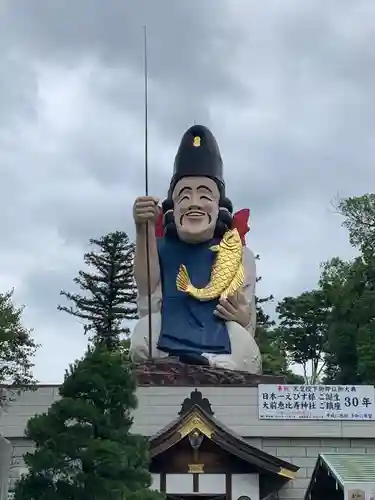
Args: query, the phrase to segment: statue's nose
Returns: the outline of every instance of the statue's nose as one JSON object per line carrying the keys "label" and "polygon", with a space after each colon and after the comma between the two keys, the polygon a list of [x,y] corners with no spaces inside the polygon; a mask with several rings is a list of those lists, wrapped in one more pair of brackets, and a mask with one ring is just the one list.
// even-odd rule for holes
{"label": "statue's nose", "polygon": [[201,210],[201,204],[200,204],[196,202],[195,202],[191,204],[190,204],[188,208],[189,211],[194,210]]}

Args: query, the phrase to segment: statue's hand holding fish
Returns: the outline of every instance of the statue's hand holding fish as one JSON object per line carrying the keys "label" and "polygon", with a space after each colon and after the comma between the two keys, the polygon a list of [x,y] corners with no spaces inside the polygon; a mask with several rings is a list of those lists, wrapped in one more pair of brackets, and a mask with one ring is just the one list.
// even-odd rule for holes
{"label": "statue's hand holding fish", "polygon": [[243,290],[238,290],[235,294],[231,296],[224,299],[220,299],[218,304],[214,312],[215,316],[224,320],[225,321],[233,321],[237,323],[246,329],[248,328],[251,320],[251,310],[250,305],[247,299]]}

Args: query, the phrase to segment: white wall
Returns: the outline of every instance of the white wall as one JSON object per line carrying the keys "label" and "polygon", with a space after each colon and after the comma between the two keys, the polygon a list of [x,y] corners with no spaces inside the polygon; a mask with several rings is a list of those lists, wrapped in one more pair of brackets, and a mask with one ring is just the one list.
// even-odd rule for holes
{"label": "white wall", "polygon": [[[204,387],[200,389],[204,397],[208,398],[211,403],[216,418],[242,437],[295,438],[313,437],[318,438],[375,438],[375,426],[373,421],[292,421],[258,420],[258,387],[237,387],[223,386],[221,387]],[[148,436],[153,435],[176,418],[184,398],[188,397],[195,387],[139,387],[137,394],[139,402],[139,406],[134,415],[134,422],[133,431]],[[23,436],[24,431],[27,420],[33,415],[47,411],[52,402],[58,399],[58,388],[54,386],[44,386],[37,391],[23,394],[14,402],[10,406],[6,413],[0,414],[0,431],[5,437],[18,438]]]}
{"label": "white wall", "polygon": [[[375,453],[375,422],[305,421],[262,421],[258,419],[257,397],[258,392],[257,388],[238,387],[200,387],[202,394],[210,400],[216,418],[235,432],[245,437],[250,444],[268,453],[300,466],[296,480],[286,484],[279,494],[280,499],[295,499],[302,500],[311,476],[318,454],[326,452],[354,453]],[[135,414],[135,422],[133,430],[147,436],[155,433],[176,418],[184,398],[189,396],[195,388],[179,387],[140,387],[138,391],[139,407]],[[24,394],[10,405],[9,410],[0,416],[0,432],[9,437],[15,450],[15,457],[19,458],[22,467],[22,455],[27,451],[31,451],[31,444],[22,438],[27,420],[34,414],[46,411],[52,402],[58,398],[57,387],[41,387],[38,391]],[[189,477],[186,493],[192,492],[192,475],[185,475]],[[11,477],[15,476],[16,470],[11,470]]]}
{"label": "white wall", "polygon": [[193,474],[166,474],[166,492],[170,494],[188,494],[193,493]]}
{"label": "white wall", "polygon": [[[193,494],[193,474],[186,473],[188,474],[166,474],[166,492],[169,494]],[[199,474],[199,489],[198,493],[203,494],[224,494],[226,491],[226,479],[225,474]]]}
{"label": "white wall", "polygon": [[256,474],[234,474],[232,477],[232,499],[236,500],[242,495],[246,496],[250,498],[250,500],[259,500],[259,476]]}
{"label": "white wall", "polygon": [[152,481],[150,489],[160,491],[160,474],[151,474],[151,479]]}
{"label": "white wall", "polygon": [[199,474],[199,493],[204,494],[204,493],[209,494],[222,494],[226,493],[226,478],[225,474]]}

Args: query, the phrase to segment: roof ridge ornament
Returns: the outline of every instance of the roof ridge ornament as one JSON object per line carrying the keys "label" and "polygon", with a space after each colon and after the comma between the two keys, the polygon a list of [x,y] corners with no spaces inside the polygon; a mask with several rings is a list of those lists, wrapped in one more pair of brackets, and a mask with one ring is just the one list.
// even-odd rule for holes
{"label": "roof ridge ornament", "polygon": [[202,393],[196,389],[190,393],[190,397],[185,398],[182,403],[180,412],[177,415],[182,416],[186,414],[190,411],[192,407],[197,406],[210,416],[214,416],[214,413],[212,409],[211,404],[207,398],[203,398]]}

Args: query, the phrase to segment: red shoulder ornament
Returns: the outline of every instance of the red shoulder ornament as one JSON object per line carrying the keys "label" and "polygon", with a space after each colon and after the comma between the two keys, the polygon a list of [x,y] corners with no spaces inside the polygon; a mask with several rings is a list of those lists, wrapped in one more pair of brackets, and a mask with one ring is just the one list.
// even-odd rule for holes
{"label": "red shoulder ornament", "polygon": [[[248,221],[250,214],[250,209],[243,209],[236,212],[233,216],[232,229],[236,228],[238,231],[242,241],[243,245],[245,245],[245,236],[249,230]],[[163,214],[160,212],[156,220],[155,227],[155,233],[156,237],[160,238],[164,236]]]}
{"label": "red shoulder ornament", "polygon": [[236,228],[237,229],[242,241],[243,246],[244,245],[246,244],[245,237],[250,228],[249,227],[248,222],[250,214],[250,210],[248,209],[241,209],[233,215],[232,229]]}

